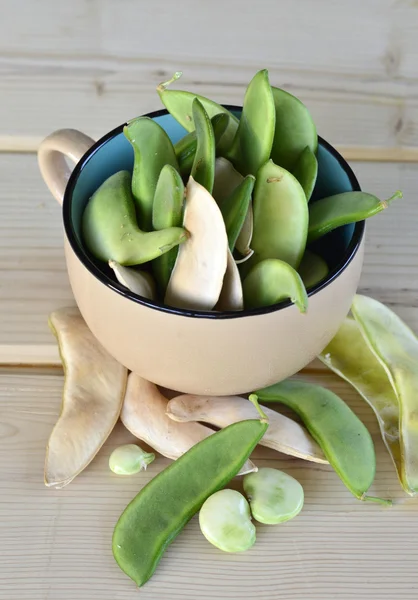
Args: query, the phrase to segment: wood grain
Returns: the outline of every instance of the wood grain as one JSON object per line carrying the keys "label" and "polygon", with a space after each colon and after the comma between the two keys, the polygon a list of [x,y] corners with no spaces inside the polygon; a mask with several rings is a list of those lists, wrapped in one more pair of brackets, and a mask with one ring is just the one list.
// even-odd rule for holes
{"label": "wood grain", "polygon": [[260,0],[256,7],[239,1],[200,3],[198,11],[194,0],[139,2],[132,0],[111,1],[75,0],[63,8],[51,0],[38,0],[36,23],[24,0],[9,3],[0,23],[0,123],[0,149],[31,148],[55,128],[77,127],[93,137],[100,137],[125,120],[161,107],[154,87],[179,69],[184,71],[184,80],[179,84],[223,102],[241,103],[246,85],[258,68],[268,68],[272,83],[289,90],[306,102],[322,135],[334,144],[373,148],[418,148],[418,81],[416,71],[418,48],[416,29],[418,6],[411,0],[369,0],[353,3],[337,3],[332,0],[283,0],[279,3],[269,0]]}
{"label": "wood grain", "polygon": [[283,600],[415,600],[417,596],[417,501],[403,495],[371,410],[351,388],[314,360],[303,375],[334,390],[345,399],[369,428],[376,443],[378,469],[372,493],[397,500],[391,510],[359,502],[351,496],[329,466],[310,464],[258,447],[253,455],[256,464],[281,468],[301,480],[307,496],[303,512],[296,520],[278,527],[258,526],[255,548],[241,555],[225,555],[208,544],[201,534],[195,517],[168,549],[153,579],[140,591],[121,573],[111,554],[111,535],[119,514],[140,488],[170,462],[159,456],[146,472],[130,478],[115,477],[107,467],[108,456],[117,445],[134,440],[120,423],[91,465],[64,490],[49,490],[43,486],[43,465],[46,442],[60,409],[63,377],[55,341],[47,326],[48,312],[74,302],[66,274],[62,243],[61,211],[41,180],[34,153],[43,137],[59,127],[75,127],[97,139],[127,119],[162,107],[154,88],[180,68],[185,73],[177,88],[188,88],[224,103],[241,104],[246,86],[256,70],[268,67],[272,83],[299,96],[310,109],[321,135],[340,149],[353,166],[364,190],[386,197],[401,188],[405,198],[367,224],[366,253],[360,290],[388,304],[418,333],[418,239],[416,235],[418,163],[418,2],[414,0],[366,0],[342,3],[331,0],[260,0],[255,4],[237,0],[208,2],[153,0],[75,0],[65,3],[49,0],[4,2],[0,31],[0,366],[0,409],[0,599],[11,600],[130,600],[136,598],[174,600],[248,599]]}
{"label": "wood grain", "polygon": [[[17,66],[18,78],[11,80],[7,73],[3,75],[0,63],[0,90],[2,101],[0,116],[3,125],[0,140],[0,151],[35,151],[43,138],[54,130],[64,127],[76,128],[96,139],[133,117],[164,108],[155,91],[156,85],[162,80],[171,76],[176,66],[161,69],[161,74],[157,76],[147,68],[126,72],[103,67],[104,74],[90,74],[89,70],[52,67],[44,68],[35,66],[29,73]],[[311,84],[298,74],[269,70],[272,83],[291,92],[304,101],[312,114],[321,136],[337,146],[361,148],[366,147],[367,156],[378,157],[387,147],[401,156],[413,156],[418,144],[418,101],[389,95],[345,89],[351,80],[341,82],[341,89],[332,90],[334,75],[320,76]],[[182,64],[184,79],[177,85],[178,89],[188,89],[210,97],[221,103],[242,105],[245,89],[257,68],[247,68],[237,85],[228,81],[233,65],[223,76],[227,81],[212,82],[210,70],[201,65],[194,79],[193,70]],[[32,103],[26,103],[29,96]]]}
{"label": "wood grain", "polygon": [[0,362],[16,363],[35,362],[58,363],[59,359],[54,339],[48,328],[47,322],[48,314],[56,308],[74,303],[65,268],[60,208],[48,191],[39,173],[35,155],[0,155],[0,177],[2,182],[0,204]]}
{"label": "wood grain", "polygon": [[[194,599],[247,599],[322,600],[370,598],[411,599],[416,597],[418,551],[414,541],[418,533],[418,523],[414,517],[418,501],[406,497],[398,485],[394,469],[379,437],[375,418],[368,407],[349,386],[326,371],[314,380],[331,388],[343,397],[370,429],[376,443],[378,467],[373,493],[395,498],[396,504],[391,510],[361,502],[352,497],[330,467],[310,464],[258,447],[253,457],[258,465],[281,468],[300,480],[305,490],[305,508],[296,520],[280,526],[257,526],[257,544],[252,550],[241,555],[224,554],[211,546],[201,534],[195,517],[167,550],[153,578],[140,592],[140,598]],[[45,446],[52,426],[59,412],[63,379],[59,371],[48,374],[25,374],[3,371],[0,376],[0,524],[2,543],[0,547],[0,597],[10,600],[130,600],[139,597],[135,585],[118,569],[111,552],[112,531],[119,514],[140,488],[170,462],[159,456],[146,472],[127,478],[116,476],[109,471],[107,462],[111,451],[119,444],[133,441],[132,436],[119,424],[91,465],[67,487],[60,491],[44,488],[42,476]],[[232,486],[241,489],[237,479]]]}

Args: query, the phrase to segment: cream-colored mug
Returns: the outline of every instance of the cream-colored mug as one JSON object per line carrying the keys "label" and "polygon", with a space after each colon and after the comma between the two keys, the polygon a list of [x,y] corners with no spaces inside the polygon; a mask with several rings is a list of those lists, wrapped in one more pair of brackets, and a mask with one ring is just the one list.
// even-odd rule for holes
{"label": "cream-colored mug", "polygon": [[[75,130],[59,130],[47,137],[40,145],[38,156],[42,175],[51,192],[62,205],[65,234],[65,253],[70,283],[78,306],[88,326],[99,341],[119,362],[150,381],[171,389],[194,394],[224,395],[248,392],[291,376],[309,363],[327,344],[335,334],[348,312],[360,278],[364,246],[364,222],[340,228],[322,240],[321,252],[330,264],[330,273],[325,280],[310,290],[308,312],[302,315],[289,301],[265,308],[235,313],[219,313],[175,309],[136,295],[117,283],[105,264],[94,260],[85,249],[81,236],[81,216],[88,199],[101,183],[115,172],[124,169],[132,170],[133,151],[120,126],[95,143],[91,138]],[[315,194],[319,197],[360,188],[352,170],[340,155],[325,141],[320,138],[318,150],[319,173]],[[146,115],[159,121],[174,143],[186,133],[166,110]],[[66,159],[76,163],[71,173]],[[240,107],[227,107],[239,115]]]}

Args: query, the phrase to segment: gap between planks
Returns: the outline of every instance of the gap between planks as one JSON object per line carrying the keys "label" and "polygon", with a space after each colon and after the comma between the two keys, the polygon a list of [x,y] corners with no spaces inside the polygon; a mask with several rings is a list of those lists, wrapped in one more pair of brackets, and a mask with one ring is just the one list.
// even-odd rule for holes
{"label": "gap between planks", "polygon": [[[418,148],[410,147],[389,147],[385,148],[361,146],[346,146],[337,144],[336,148],[347,161],[358,162],[386,162],[409,163],[418,163]],[[0,135],[0,153],[16,153],[21,154],[36,153],[42,139],[34,136],[26,136],[28,137]]]}

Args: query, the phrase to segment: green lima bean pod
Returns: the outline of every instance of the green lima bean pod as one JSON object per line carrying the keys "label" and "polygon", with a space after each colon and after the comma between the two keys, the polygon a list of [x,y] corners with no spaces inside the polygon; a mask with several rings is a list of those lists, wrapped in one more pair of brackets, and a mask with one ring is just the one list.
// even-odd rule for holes
{"label": "green lima bean pod", "polygon": [[325,279],[329,272],[328,265],[322,257],[306,249],[298,269],[298,272],[304,284],[306,289],[309,289],[316,285]]}
{"label": "green lima bean pod", "polygon": [[[154,230],[159,231],[171,227],[181,227],[183,220],[183,208],[185,192],[185,188],[180,175],[171,165],[167,164],[162,168],[156,187],[153,204],[153,212],[152,221]],[[152,264],[153,270],[160,292],[163,297],[177,257],[179,248],[175,247],[154,260]]]}
{"label": "green lima bean pod", "polygon": [[161,84],[156,88],[161,100],[170,114],[189,132],[193,131],[195,128],[193,120],[192,109],[193,100],[196,98],[200,101],[210,118],[220,113],[224,113],[228,115],[229,119],[227,127],[219,142],[219,152],[223,153],[229,148],[236,134],[239,122],[237,118],[225,108],[213,101],[204,97],[190,92],[178,90],[172,90],[166,89],[170,84],[179,79],[182,73],[177,71],[170,80]]}
{"label": "green lima bean pod", "polygon": [[252,175],[247,175],[242,181],[234,190],[231,195],[224,200],[220,206],[221,211],[223,216],[227,232],[229,248],[232,253],[239,235],[241,231],[250,206],[255,179]]}
{"label": "green lima bean pod", "polygon": [[134,148],[134,165],[132,177],[132,191],[136,205],[138,221],[144,231],[150,231],[152,227],[152,206],[157,182],[163,166],[169,164],[178,171],[178,165],[174,149],[170,139],[164,129],[153,119],[146,117],[140,117],[129,122],[124,128],[123,132]]}
{"label": "green lima bean pod", "polygon": [[300,276],[290,265],[283,261],[276,259],[265,259],[254,266],[243,280],[243,291],[245,308],[249,309],[269,306],[280,302],[284,300],[289,299],[299,308],[300,312],[305,313],[308,305],[308,299],[305,287]]}
{"label": "green lima bean pod", "polygon": [[368,430],[342,399],[332,392],[324,388],[301,381],[287,380],[262,389],[255,392],[258,398],[264,402],[278,402],[284,404],[296,412],[301,419],[312,436],[321,447],[327,459],[346,486],[354,496],[362,500],[375,501],[389,506],[392,501],[366,495],[375,477],[376,461],[373,442]]}
{"label": "green lima bean pod", "polygon": [[308,228],[308,206],[303,188],[294,176],[288,171],[269,160],[258,172],[254,192],[253,204],[254,226],[251,246],[255,253],[246,265],[251,266],[262,260],[272,258],[278,259],[288,263],[292,268],[297,269],[305,250]]}
{"label": "green lima bean pod", "polygon": [[[192,131],[179,140],[174,146],[175,153],[178,161],[180,174],[184,177],[187,178],[190,174],[193,164],[197,146],[196,131]],[[220,141],[228,126],[229,120],[229,116],[225,113],[219,113],[212,117],[211,120],[215,141],[215,148],[218,149]]]}
{"label": "green lima bean pod", "polygon": [[138,265],[152,260],[173,248],[187,239],[188,235],[186,231],[179,227],[172,227],[159,231],[145,232],[139,229],[136,218],[134,201],[131,189],[131,174],[127,171],[120,171],[108,178],[96,191],[89,200],[83,214],[82,221],[82,230],[84,243],[93,256],[102,261],[114,260],[125,266]]}
{"label": "green lima bean pod", "polygon": [[247,420],[235,423],[211,435],[194,446],[148,483],[125,509],[115,526],[112,545],[114,557],[122,570],[139,586],[143,585],[153,574],[161,557],[165,550],[195,513],[199,510],[207,498],[225,486],[238,472],[266,431],[267,427],[267,419],[259,407],[260,420]]}
{"label": "green lima bean pod", "polygon": [[314,155],[317,153],[318,139],[315,125],[309,112],[304,104],[297,98],[291,94],[279,88],[272,87],[272,91],[275,108],[275,127],[274,138],[271,153],[272,160],[278,165],[292,172],[300,156],[307,146]]}
{"label": "green lima bean pod", "polygon": [[307,145],[298,158],[292,171],[293,174],[299,182],[304,190],[308,203],[312,195],[316,182],[318,171],[318,162],[316,156]]}
{"label": "green lima bean pod", "polygon": [[199,99],[195,98],[192,105],[192,113],[195,126],[197,143],[196,150],[191,171],[191,175],[195,181],[204,187],[211,195],[212,193],[215,175],[215,139],[212,124],[210,119]]}
{"label": "green lima bean pod", "polygon": [[244,176],[250,174],[256,176],[261,166],[270,158],[275,128],[275,107],[267,70],[261,70],[253,78],[247,88],[244,99],[242,112],[235,138],[229,150],[225,153],[225,157],[231,161],[239,172]]}
{"label": "green lima bean pod", "polygon": [[359,191],[351,191],[323,198],[309,205],[309,216],[308,243],[315,241],[338,227],[363,220],[372,217],[387,208],[391,202],[398,198],[402,198],[402,192],[398,191],[391,197],[388,200],[382,201],[374,195]]}

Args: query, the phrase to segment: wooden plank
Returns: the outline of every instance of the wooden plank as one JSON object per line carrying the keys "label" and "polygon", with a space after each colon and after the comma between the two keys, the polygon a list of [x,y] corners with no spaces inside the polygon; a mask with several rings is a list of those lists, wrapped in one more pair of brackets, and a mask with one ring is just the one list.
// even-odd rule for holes
{"label": "wooden plank", "polygon": [[376,194],[382,198],[389,198],[396,189],[404,191],[404,198],[376,217],[368,221],[366,228],[366,249],[364,265],[359,288],[361,292],[377,298],[391,307],[418,333],[418,241],[415,231],[417,216],[416,192],[417,188],[417,167],[410,165],[355,163],[354,169],[363,189]]}
{"label": "wooden plank", "polygon": [[[0,364],[59,364],[59,358],[54,339],[47,326],[47,315],[54,309],[71,304],[73,300],[66,273],[62,245],[61,211],[40,178],[35,157],[30,155],[4,155],[0,156],[0,176],[2,183],[0,200]],[[366,254],[360,290],[389,304],[418,332],[418,244],[414,224],[418,217],[418,206],[416,201],[418,166],[410,164],[355,163],[354,167],[363,188],[384,198],[389,196],[398,188],[404,191],[404,199],[392,205],[388,210],[369,221],[367,228],[367,241]]]}
{"label": "wooden plank", "polygon": [[[192,0],[182,0],[181,5],[163,0],[139,5],[133,0],[92,2],[88,0],[74,0],[63,10],[54,0],[38,0],[36,18],[26,9],[27,0],[12,2],[0,25],[0,79],[2,136],[0,148],[13,150],[17,145],[12,136],[18,136],[24,150],[55,129],[68,126],[78,128],[97,138],[129,118],[160,107],[154,86],[180,68],[185,72],[183,85],[224,102],[241,103],[247,82],[258,68],[268,67],[273,83],[293,92],[308,104],[322,135],[335,144],[409,150],[418,146],[418,83],[415,66],[418,59],[418,43],[414,28],[418,14],[416,4],[408,0],[368,0],[340,5],[330,0],[317,0],[313,10],[311,0],[273,2],[261,0],[257,6],[257,15],[263,15],[263,27],[253,27],[253,9],[236,0],[222,4],[222,19],[212,3],[197,8]],[[317,17],[312,27],[312,10]]]}
{"label": "wooden plank", "polygon": [[[257,541],[253,549],[243,554],[229,555],[215,549],[201,535],[196,516],[167,550],[154,576],[140,592],[141,599],[243,599],[326,600],[363,598],[408,600],[416,597],[418,549],[414,541],[418,534],[418,523],[414,516],[418,501],[405,496],[400,488],[390,459],[379,438],[376,421],[369,408],[350,387],[330,373],[324,373],[317,381],[333,389],[343,397],[370,429],[376,445],[378,466],[372,493],[396,499],[396,504],[390,509],[358,501],[348,492],[330,467],[309,464],[265,449],[257,449],[253,457],[258,465],[283,469],[301,482],[305,491],[305,506],[299,518],[280,526],[257,526]],[[114,525],[120,513],[136,492],[170,462],[159,455],[146,472],[132,477],[117,477],[107,467],[110,452],[120,444],[135,441],[120,423],[92,464],[63,491],[44,488],[42,471],[46,441],[59,412],[63,380],[61,374],[24,374],[1,372],[0,377],[0,526],[2,534],[0,549],[0,596],[8,600],[114,600],[133,600],[139,596],[135,585],[119,570],[111,554],[111,538]],[[231,486],[241,490],[241,482],[237,478]]]}
{"label": "wooden plank", "polygon": [[35,155],[0,155],[0,176],[2,183],[0,204],[0,362],[15,363],[60,363],[54,339],[48,328],[47,321],[48,315],[54,308],[74,304],[66,272],[63,245],[60,208],[50,194],[40,176]]}
{"label": "wooden plank", "polygon": [[[68,127],[79,129],[98,139],[110,130],[131,118],[163,107],[155,91],[156,85],[174,72],[175,66],[156,70],[153,65],[123,70],[119,65],[108,70],[105,65],[92,70],[84,70],[81,65],[75,69],[59,65],[44,67],[35,63],[28,74],[27,67],[13,66],[13,76],[8,75],[9,68],[0,67],[0,90],[2,97],[0,117],[3,124],[0,149],[13,151],[20,148],[24,151],[36,149],[41,139],[57,128]],[[272,83],[288,90],[305,102],[312,114],[320,134],[334,144],[338,145],[384,149],[388,147],[407,153],[418,146],[418,103],[411,91],[411,97],[404,98],[399,90],[393,98],[387,86],[384,93],[356,89],[362,87],[362,80],[339,80],[339,88],[333,90],[335,74],[319,75],[311,83],[292,70],[270,69]],[[219,72],[215,82],[211,81],[211,68],[204,66],[191,69],[179,62],[186,74],[178,89],[189,89],[210,97],[222,103],[242,104],[245,88],[257,68],[247,67],[237,84],[229,83],[229,77],[235,66]],[[29,106],[26,100],[29,96],[31,100]]]}
{"label": "wooden plank", "polygon": [[418,148],[413,148],[389,147],[385,148],[349,146],[341,146],[337,145],[336,148],[344,157],[347,161],[360,162],[394,162],[399,163],[403,162],[418,163]]}
{"label": "wooden plank", "polygon": [[[314,8],[310,0],[293,1],[283,0],[279,5],[271,0],[260,0],[256,13],[251,5],[244,5],[238,0],[221,4],[217,2],[200,6],[197,12],[194,0],[183,0],[178,5],[162,0],[139,5],[133,0],[122,0],[116,4],[111,0],[95,1],[75,0],[63,9],[51,0],[38,0],[36,18],[27,9],[27,0],[16,0],[4,16],[0,28],[0,52],[6,57],[42,56],[48,59],[55,57],[66,59],[105,57],[115,61],[130,62],[146,59],[155,63],[168,56],[172,61],[182,59],[199,64],[211,57],[213,65],[222,68],[227,62],[238,67],[247,64],[258,65],[267,55],[272,66],[295,67],[302,71],[329,70],[342,74],[360,73],[366,76],[393,76],[415,78],[415,60],[418,50],[414,28],[417,11],[416,3],[409,0],[369,0],[339,6],[331,0],[316,0]],[[222,19],[219,18],[218,5],[222,8]],[[317,17],[313,28],[313,16]]]}

